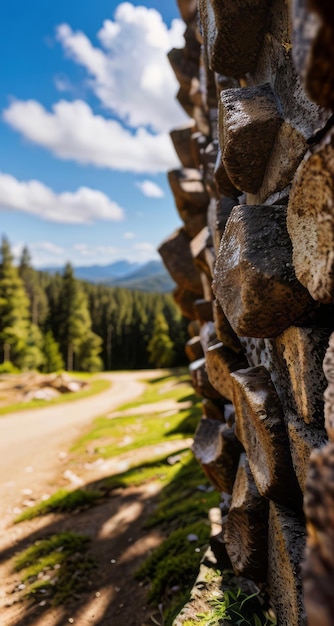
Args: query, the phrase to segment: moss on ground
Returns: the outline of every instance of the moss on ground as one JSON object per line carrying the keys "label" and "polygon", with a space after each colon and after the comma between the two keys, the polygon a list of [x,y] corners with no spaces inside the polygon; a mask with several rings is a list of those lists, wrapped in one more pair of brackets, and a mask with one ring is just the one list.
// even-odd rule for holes
{"label": "moss on ground", "polygon": [[47,598],[52,600],[53,605],[60,604],[75,594],[87,588],[87,582],[91,572],[96,566],[94,560],[85,553],[91,540],[86,536],[70,532],[53,535],[35,542],[32,546],[17,555],[14,562],[14,570],[20,572],[21,584],[24,588],[26,597],[33,598],[37,601]]}

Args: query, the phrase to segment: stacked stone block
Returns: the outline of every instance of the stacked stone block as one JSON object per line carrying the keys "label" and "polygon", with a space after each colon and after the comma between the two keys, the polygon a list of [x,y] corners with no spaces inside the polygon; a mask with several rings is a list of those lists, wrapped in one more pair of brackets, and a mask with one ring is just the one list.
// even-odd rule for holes
{"label": "stacked stone block", "polygon": [[170,52],[169,58],[181,87],[177,98],[191,118],[189,124],[170,133],[181,167],[168,175],[183,226],[160,246],[160,254],[177,284],[175,299],[190,322],[190,338],[186,347],[194,389],[203,397],[203,416],[194,438],[193,452],[216,488],[232,501],[221,531],[234,573],[246,576],[267,587],[280,626],[328,626],[334,623],[334,309],[334,138],[332,108],[334,104],[334,10],[323,0],[246,0],[178,0],[179,10],[186,25],[184,49]]}

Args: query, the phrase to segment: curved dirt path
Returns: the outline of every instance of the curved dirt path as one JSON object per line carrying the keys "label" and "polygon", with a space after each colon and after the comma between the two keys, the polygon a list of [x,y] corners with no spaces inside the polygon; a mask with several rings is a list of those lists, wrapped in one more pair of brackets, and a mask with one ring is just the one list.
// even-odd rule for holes
{"label": "curved dirt path", "polygon": [[100,376],[113,382],[110,389],[97,395],[74,402],[14,413],[0,417],[0,528],[6,526],[12,519],[16,503],[26,491],[27,499],[31,490],[47,488],[60,463],[63,453],[79,435],[83,427],[98,416],[110,411],[125,403],[134,399],[143,392],[145,385],[143,380],[159,376],[159,370],[147,370],[147,371],[104,373]]}

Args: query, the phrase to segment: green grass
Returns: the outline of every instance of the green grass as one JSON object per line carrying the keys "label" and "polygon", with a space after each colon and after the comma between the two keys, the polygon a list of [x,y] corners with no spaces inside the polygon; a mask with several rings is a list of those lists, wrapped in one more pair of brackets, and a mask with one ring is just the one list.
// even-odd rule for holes
{"label": "green grass", "polygon": [[74,594],[86,589],[89,575],[92,569],[96,566],[92,558],[85,554],[90,540],[87,536],[70,532],[59,534],[37,541],[27,549],[16,556],[14,563],[14,571],[20,572],[21,585],[25,585],[25,597],[33,598],[37,601],[44,599],[50,599],[54,605],[62,604]]}
{"label": "green grass", "polygon": [[61,489],[56,492],[46,500],[28,508],[14,519],[14,523],[18,523],[23,521],[28,520],[51,513],[70,512],[81,510],[97,503],[97,501],[101,499],[101,492],[91,490],[79,489],[72,491]]}
{"label": "green grass", "polygon": [[[138,486],[148,482],[158,482],[160,487],[151,516],[146,520],[145,528],[158,527],[166,538],[159,547],[151,552],[136,575],[139,579],[150,582],[149,601],[156,605],[163,604],[165,626],[171,626],[173,620],[188,598],[191,587],[197,575],[200,562],[209,541],[210,527],[208,520],[208,509],[219,504],[220,495],[211,489],[208,481],[189,449],[184,448],[176,453],[152,456],[151,450],[146,462],[135,462],[127,471],[98,481],[91,491],[81,489],[71,492],[63,490],[55,494],[48,500],[24,512],[16,521],[24,519],[33,514],[41,515],[53,511],[68,512],[99,503],[101,497],[106,497],[116,488],[121,489],[131,486]],[[171,397],[181,402],[193,400],[193,406],[171,415],[164,415],[158,412],[151,414],[131,415],[110,419],[102,416],[95,421],[93,427],[77,442],[72,451],[79,460],[86,458],[88,447],[90,460],[100,456],[107,458],[116,457],[123,453],[173,440],[180,440],[193,436],[201,414],[201,409],[185,374],[181,383],[175,377],[168,375],[148,383],[146,391],[140,399],[140,403],[157,402]],[[48,572],[54,558],[58,568],[60,556],[51,551],[51,562],[47,553],[38,557]],[[41,583],[32,570],[32,593],[38,594]],[[189,541],[189,536],[196,537]]]}
{"label": "green grass", "polygon": [[[88,450],[91,457],[101,456],[105,458],[110,458],[118,456],[123,453],[138,449],[147,446],[153,446],[161,442],[182,439],[193,435],[195,431],[201,412],[200,404],[194,404],[191,408],[177,411],[174,415],[165,415],[158,412],[140,415],[128,415],[116,418],[99,417],[94,422],[94,426],[76,442],[72,449],[75,454],[84,455]],[[192,394],[189,382],[183,381],[180,385],[173,376],[167,376],[157,382],[150,381],[147,389],[140,399],[140,404],[146,404],[149,398],[152,403],[163,400],[173,398],[181,402],[190,400],[198,402],[198,398]],[[120,410],[128,410],[129,405],[125,405]],[[135,404],[130,406],[139,406],[138,399]]]}
{"label": "green grass", "polygon": [[[163,400],[170,399],[181,401],[185,398],[187,400],[192,400],[195,396],[193,390],[190,386],[189,374],[183,372],[180,376],[168,375],[147,381],[147,387],[140,399],[140,403],[143,404],[157,403]],[[134,401],[123,405],[118,409],[121,411],[130,409],[138,406],[138,401]],[[198,401],[200,399],[196,397]]]}
{"label": "green grass", "polygon": [[[30,410],[32,409],[70,402],[74,402],[78,400],[90,397],[105,391],[111,387],[111,382],[104,379],[92,379],[89,388],[76,392],[65,393],[51,400],[46,401],[44,400],[36,399],[29,402],[17,402],[6,406],[0,407],[0,416],[9,414],[14,412]],[[79,376],[84,380],[87,380],[83,376]]]}

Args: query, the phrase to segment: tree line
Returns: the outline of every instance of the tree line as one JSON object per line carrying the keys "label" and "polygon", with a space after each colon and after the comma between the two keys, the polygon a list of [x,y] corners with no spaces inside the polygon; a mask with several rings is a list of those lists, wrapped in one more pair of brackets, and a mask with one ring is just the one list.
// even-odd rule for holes
{"label": "tree line", "polygon": [[151,367],[167,367],[180,365],[186,362],[184,351],[187,322],[181,315],[171,294],[150,293],[128,290],[123,288],[92,284],[76,279],[71,264],[67,263],[62,273],[51,274],[36,270],[32,267],[29,249],[24,247],[18,266],[14,263],[9,241],[3,237],[0,249],[0,371],[10,371],[14,368],[50,372],[61,370],[93,371],[117,369],[139,369]]}

